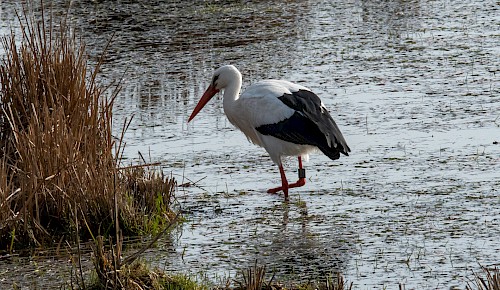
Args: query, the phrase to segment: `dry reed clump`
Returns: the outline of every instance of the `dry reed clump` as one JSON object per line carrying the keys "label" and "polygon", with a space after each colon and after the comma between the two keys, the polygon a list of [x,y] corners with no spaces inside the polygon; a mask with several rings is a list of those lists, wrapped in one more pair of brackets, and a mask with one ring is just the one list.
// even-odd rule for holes
{"label": "dry reed clump", "polygon": [[[5,54],[0,67],[0,244],[0,251],[28,245],[41,246],[51,245],[63,236],[67,239],[74,236],[76,229],[87,229],[79,233],[98,233],[105,234],[113,231],[115,224],[113,218],[118,217],[120,224],[130,227],[124,229],[125,233],[138,233],[144,229],[144,215],[156,210],[158,206],[150,201],[160,199],[163,203],[162,210],[168,213],[175,182],[166,176],[150,175],[138,166],[121,171],[117,168],[120,161],[116,152],[120,152],[122,141],[117,145],[112,135],[112,107],[116,91],[109,97],[105,97],[104,90],[96,81],[100,63],[91,72],[87,72],[87,61],[84,45],[78,43],[63,19],[55,28],[43,16],[43,6],[38,20],[26,12],[18,17],[22,34],[18,45],[14,33],[1,39]],[[148,180],[150,186],[131,186],[133,179],[138,177]],[[147,197],[136,200],[141,194]]]}
{"label": "dry reed clump", "polygon": [[467,283],[466,290],[471,290],[475,289],[480,290],[500,290],[500,271],[497,267],[493,268],[488,268],[481,265],[482,272],[486,275],[485,279],[481,274],[475,273],[475,281],[472,281],[472,284]]}

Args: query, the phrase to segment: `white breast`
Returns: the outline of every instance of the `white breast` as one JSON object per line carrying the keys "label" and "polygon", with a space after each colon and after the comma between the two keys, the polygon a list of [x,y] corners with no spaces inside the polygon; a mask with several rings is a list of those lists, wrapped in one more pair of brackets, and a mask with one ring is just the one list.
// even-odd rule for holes
{"label": "white breast", "polygon": [[255,129],[261,125],[277,123],[291,117],[295,111],[283,103],[279,98],[285,94],[290,94],[299,90],[308,90],[307,88],[287,81],[279,80],[266,80],[257,83],[247,88],[235,102],[224,104],[225,113],[229,121],[244,133],[251,142],[265,148],[268,152],[273,160],[277,163],[280,155],[304,155],[307,159],[307,153],[315,149],[315,147],[306,145],[299,145],[284,141],[271,136],[264,136]]}

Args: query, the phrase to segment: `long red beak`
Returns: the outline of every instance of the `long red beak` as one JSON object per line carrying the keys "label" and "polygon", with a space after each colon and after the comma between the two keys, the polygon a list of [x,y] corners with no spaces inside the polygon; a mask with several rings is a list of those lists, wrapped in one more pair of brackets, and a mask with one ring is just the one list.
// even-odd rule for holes
{"label": "long red beak", "polygon": [[194,109],[189,118],[188,121],[189,122],[194,118],[215,94],[219,92],[219,90],[214,87],[211,85],[210,85],[205,92]]}

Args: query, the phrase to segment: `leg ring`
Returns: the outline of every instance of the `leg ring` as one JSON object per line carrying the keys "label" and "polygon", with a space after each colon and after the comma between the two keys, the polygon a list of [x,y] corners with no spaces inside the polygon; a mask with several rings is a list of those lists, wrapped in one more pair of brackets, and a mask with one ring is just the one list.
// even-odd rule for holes
{"label": "leg ring", "polygon": [[299,168],[298,171],[298,175],[299,179],[302,178],[306,178],[305,169],[303,168]]}

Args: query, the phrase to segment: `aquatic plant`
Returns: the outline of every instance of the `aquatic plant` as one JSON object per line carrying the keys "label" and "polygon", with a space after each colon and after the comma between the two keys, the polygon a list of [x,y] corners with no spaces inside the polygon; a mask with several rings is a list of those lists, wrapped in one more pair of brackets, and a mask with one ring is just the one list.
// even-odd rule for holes
{"label": "aquatic plant", "polygon": [[124,144],[123,135],[128,124],[124,124],[121,137],[117,140],[112,134],[113,103],[119,88],[118,84],[114,89],[99,85],[98,76],[105,54],[89,72],[84,44],[79,42],[64,18],[58,22],[51,18],[46,20],[42,3],[37,16],[26,8],[17,16],[21,30],[20,37],[13,32],[1,40],[6,53],[0,66],[0,214],[0,250],[8,251],[27,246],[44,247],[53,245],[55,241],[69,240],[75,242],[75,232],[84,237],[100,234],[114,233],[119,223],[124,234],[138,234],[153,230],[157,232],[168,223],[173,215],[170,208],[173,201],[175,179],[157,172],[153,167],[144,165],[121,168],[121,156]]}

